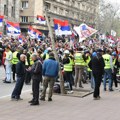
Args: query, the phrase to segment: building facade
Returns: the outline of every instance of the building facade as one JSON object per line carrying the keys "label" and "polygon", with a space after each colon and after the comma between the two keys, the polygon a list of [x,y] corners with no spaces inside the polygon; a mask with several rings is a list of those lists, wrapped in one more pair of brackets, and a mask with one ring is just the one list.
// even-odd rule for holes
{"label": "building facade", "polygon": [[99,0],[21,0],[20,18],[21,27],[23,30],[27,30],[28,26],[28,25],[32,25],[34,28],[39,29],[44,31],[48,29],[46,25],[40,25],[37,21],[36,17],[37,15],[41,15],[44,16],[44,9],[46,8],[48,12],[48,14],[50,21],[52,27],[53,25],[53,19],[55,18],[64,20],[68,20],[69,21],[71,25],[79,25],[84,22],[92,26],[95,26],[95,22],[98,14],[99,2]]}
{"label": "building facade", "polygon": [[11,20],[9,21],[19,22],[19,12],[20,14],[19,10],[20,0],[0,0],[0,15],[4,15],[5,17],[5,19]]}
{"label": "building facade", "polygon": [[[19,22],[19,12],[20,14],[19,10],[20,0],[0,0],[0,15],[4,15],[4,18],[7,20],[14,22]],[[3,27],[0,27],[0,29],[2,32],[3,30],[6,35],[6,32],[5,21],[3,24]]]}

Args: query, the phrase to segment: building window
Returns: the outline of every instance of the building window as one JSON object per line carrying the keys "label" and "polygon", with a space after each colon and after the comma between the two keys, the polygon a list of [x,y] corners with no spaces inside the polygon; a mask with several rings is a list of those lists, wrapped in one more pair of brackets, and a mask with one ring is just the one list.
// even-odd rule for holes
{"label": "building window", "polygon": [[78,3],[78,9],[80,9],[80,3]]}
{"label": "building window", "polygon": [[4,15],[8,16],[7,7],[8,6],[4,5]]}
{"label": "building window", "polygon": [[46,7],[47,10],[50,10],[50,3],[46,3],[45,7]]}
{"label": "building window", "polygon": [[13,0],[13,8],[12,9],[14,19],[15,17],[16,5],[16,0]]}
{"label": "building window", "polygon": [[28,8],[28,1],[22,1],[22,8]]}
{"label": "building window", "polygon": [[54,13],[57,13],[57,7],[54,7]]}
{"label": "building window", "polygon": [[69,15],[69,11],[67,10],[65,10],[65,15],[68,16]]}
{"label": "building window", "polygon": [[79,12],[77,15],[77,19],[79,19]]}
{"label": "building window", "polygon": [[28,16],[21,16],[21,22],[26,23],[28,22]]}
{"label": "building window", "polygon": [[60,9],[59,14],[62,15],[63,15],[63,9]]}
{"label": "building window", "polygon": [[11,10],[11,17],[15,17],[15,9],[12,5]]}

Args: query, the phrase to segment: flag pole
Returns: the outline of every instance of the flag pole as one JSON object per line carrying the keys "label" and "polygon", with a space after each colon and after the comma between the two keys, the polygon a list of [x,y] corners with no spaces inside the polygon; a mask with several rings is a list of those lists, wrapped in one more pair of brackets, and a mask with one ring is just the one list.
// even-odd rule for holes
{"label": "flag pole", "polygon": [[50,25],[49,19],[48,18],[48,14],[46,8],[45,9],[45,16],[48,27],[51,40],[52,44],[52,48],[54,52],[56,60],[59,62],[59,74],[60,82],[61,94],[65,94],[64,82],[61,68],[58,55],[55,47],[55,43],[53,35],[52,29]]}

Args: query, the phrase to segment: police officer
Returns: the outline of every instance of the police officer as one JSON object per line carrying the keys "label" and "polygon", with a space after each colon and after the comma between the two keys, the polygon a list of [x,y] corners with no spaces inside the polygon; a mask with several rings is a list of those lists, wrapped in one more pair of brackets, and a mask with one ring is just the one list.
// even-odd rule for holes
{"label": "police officer", "polygon": [[64,75],[65,81],[69,82],[70,89],[71,90],[67,92],[69,93],[73,93],[73,87],[72,89],[73,81],[72,77],[73,67],[73,61],[72,57],[69,56],[69,54],[70,54],[68,50],[65,50],[64,53],[63,63],[64,65]]}
{"label": "police officer", "polygon": [[78,48],[74,56],[75,68],[75,87],[77,87],[77,84],[79,80],[79,87],[83,88],[82,83],[82,78],[83,80],[82,76],[84,71],[85,66],[85,62],[83,56],[82,50],[84,50],[82,48]]}
{"label": "police officer", "polygon": [[106,91],[106,82],[108,76],[109,82],[109,91],[113,91],[112,86],[112,78],[113,68],[112,57],[109,53],[109,50],[106,50],[106,52],[103,56],[103,57],[105,64],[105,68],[104,66],[105,71],[104,76],[104,91]]}

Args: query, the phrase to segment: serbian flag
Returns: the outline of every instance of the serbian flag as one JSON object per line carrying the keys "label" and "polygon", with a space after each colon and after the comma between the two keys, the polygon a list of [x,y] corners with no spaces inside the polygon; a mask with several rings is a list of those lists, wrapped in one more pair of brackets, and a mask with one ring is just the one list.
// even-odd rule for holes
{"label": "serbian flag", "polygon": [[72,35],[72,33],[70,29],[69,22],[65,20],[64,21],[62,20],[54,19],[54,25],[55,33],[57,36],[66,35]]}
{"label": "serbian flag", "polygon": [[0,16],[0,26],[2,26],[3,22],[4,16]]}
{"label": "serbian flag", "polygon": [[28,30],[28,34],[29,34],[31,38],[35,39],[36,38],[36,34],[35,29],[31,26],[29,26]]}
{"label": "serbian flag", "polygon": [[36,39],[40,40],[40,39],[42,35],[42,34],[39,30],[35,29],[36,35]]}
{"label": "serbian flag", "polygon": [[16,36],[20,35],[21,32],[19,23],[9,22],[11,21],[6,21],[6,27],[8,35],[10,34],[11,35]]}
{"label": "serbian flag", "polygon": [[46,22],[45,17],[38,15],[37,14],[37,19],[40,24],[44,24],[45,26]]}
{"label": "serbian flag", "polygon": [[84,24],[82,24],[79,26],[75,26],[74,29],[77,33],[79,36],[79,42],[81,42],[87,38],[91,36],[97,32],[97,30],[92,28],[87,25],[83,23]]}
{"label": "serbian flag", "polygon": [[18,37],[19,42],[22,43],[23,41],[23,36],[20,34]]}
{"label": "serbian flag", "polygon": [[28,30],[28,34],[29,34],[31,38],[36,39],[34,38],[41,39],[39,38],[43,35],[42,34],[39,30],[35,29],[31,26],[29,26]]}
{"label": "serbian flag", "polygon": [[2,32],[0,32],[0,39],[2,39]]}

